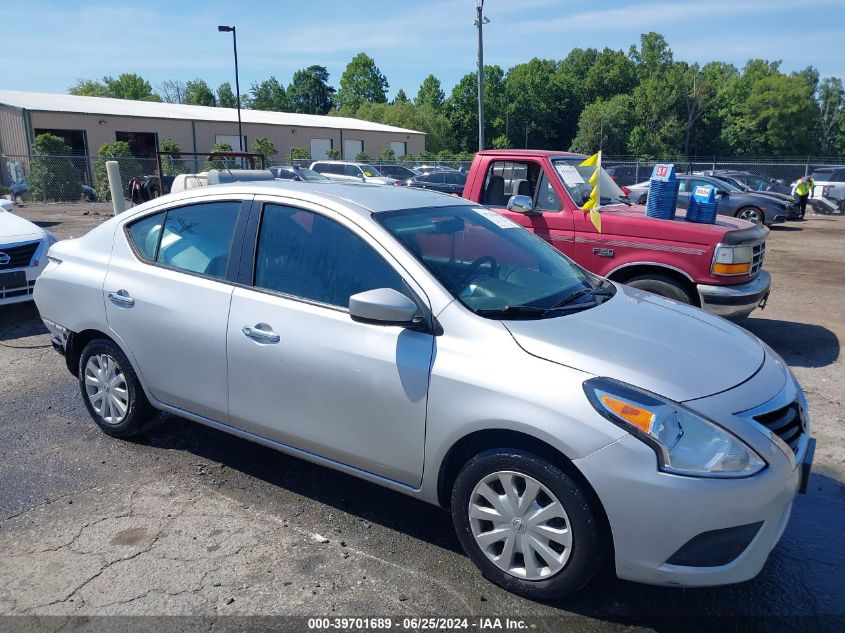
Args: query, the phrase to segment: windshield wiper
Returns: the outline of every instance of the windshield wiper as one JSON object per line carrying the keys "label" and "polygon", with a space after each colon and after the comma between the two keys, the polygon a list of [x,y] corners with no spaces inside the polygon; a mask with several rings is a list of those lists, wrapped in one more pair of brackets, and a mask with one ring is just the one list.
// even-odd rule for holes
{"label": "windshield wiper", "polygon": [[529,316],[541,315],[547,313],[548,309],[524,305],[507,305],[501,308],[483,309],[475,310],[476,314],[483,315],[503,314],[504,315],[531,315]]}
{"label": "windshield wiper", "polygon": [[613,295],[615,291],[612,286],[608,287],[592,287],[579,290],[569,294],[548,310],[560,309],[567,306],[577,299],[583,296],[589,295],[593,297],[602,296],[608,297]]}

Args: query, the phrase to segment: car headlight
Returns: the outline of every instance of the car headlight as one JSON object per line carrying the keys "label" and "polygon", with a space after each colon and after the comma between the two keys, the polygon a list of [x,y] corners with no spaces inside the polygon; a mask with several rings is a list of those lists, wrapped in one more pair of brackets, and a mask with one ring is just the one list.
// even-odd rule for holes
{"label": "car headlight", "polygon": [[753,248],[750,246],[741,246],[719,244],[715,249],[711,267],[712,274],[721,276],[744,275],[750,273],[753,257]]}
{"label": "car headlight", "polygon": [[593,378],[584,383],[585,392],[592,405],[603,416],[629,432],[655,450],[660,470],[674,474],[701,477],[729,478],[748,477],[763,469],[767,464],[757,453],[738,438],[719,426],[677,403],[608,378]]}

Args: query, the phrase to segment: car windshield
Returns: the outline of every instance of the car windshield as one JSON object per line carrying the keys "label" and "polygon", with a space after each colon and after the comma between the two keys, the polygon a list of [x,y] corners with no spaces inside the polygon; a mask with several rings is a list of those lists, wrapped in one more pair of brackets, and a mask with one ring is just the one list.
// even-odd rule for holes
{"label": "car windshield", "polygon": [[383,226],[428,269],[447,290],[469,309],[487,318],[546,318],[592,307],[602,301],[595,294],[612,294],[612,288],[601,288],[592,283],[588,274],[550,245],[502,215],[481,206],[456,205],[447,207],[425,208],[378,213],[374,217]]}
{"label": "car windshield", "polygon": [[[596,167],[580,167],[579,164],[585,159],[578,157],[553,159],[552,163],[561,181],[576,205],[580,208],[588,200],[593,187],[587,182],[594,172]],[[601,197],[601,202],[610,202],[622,200],[626,200],[626,196],[607,172],[602,167],[599,180],[599,189]]]}
{"label": "car windshield", "polygon": [[745,184],[751,189],[755,191],[765,191],[769,188],[770,184],[767,180],[761,177],[754,175],[745,175],[744,180]]}
{"label": "car windshield", "polygon": [[715,182],[711,182],[707,183],[720,189],[723,189],[731,193],[740,193],[744,191],[743,189],[733,184],[730,180],[719,177],[712,177]]}
{"label": "car windshield", "polygon": [[300,176],[303,180],[310,181],[317,181],[328,180],[328,178],[317,172],[310,169],[301,167],[294,168],[296,174]]}
{"label": "car windshield", "polygon": [[366,177],[383,177],[383,173],[382,175],[381,172],[371,165],[365,164],[360,164],[359,166],[363,172]]}

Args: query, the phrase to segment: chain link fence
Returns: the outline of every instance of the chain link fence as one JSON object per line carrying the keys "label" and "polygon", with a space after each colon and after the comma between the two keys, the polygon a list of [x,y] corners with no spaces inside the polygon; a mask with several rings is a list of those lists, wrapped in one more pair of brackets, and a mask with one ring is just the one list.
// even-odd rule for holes
{"label": "chain link fence", "polygon": [[[131,199],[131,179],[157,175],[158,165],[156,158],[70,155],[0,155],[0,195],[22,202],[77,202],[83,200],[109,200],[110,196],[105,167],[107,160],[118,160],[125,198]],[[786,187],[799,178],[810,174],[819,167],[845,167],[845,158],[762,159],[709,157],[646,159],[630,156],[603,156],[603,166],[610,171],[619,185],[630,185],[648,180],[655,164],[674,163],[679,173],[724,170],[746,171],[781,183]],[[166,176],[218,169],[244,167],[238,158],[162,156],[162,172]],[[397,164],[410,168],[445,168],[466,171],[471,163],[466,156],[443,157],[434,158],[403,157],[392,161],[373,159],[367,162],[378,168],[385,164]],[[268,166],[295,164],[308,167],[313,161],[309,158],[289,159],[275,157],[268,161]]]}

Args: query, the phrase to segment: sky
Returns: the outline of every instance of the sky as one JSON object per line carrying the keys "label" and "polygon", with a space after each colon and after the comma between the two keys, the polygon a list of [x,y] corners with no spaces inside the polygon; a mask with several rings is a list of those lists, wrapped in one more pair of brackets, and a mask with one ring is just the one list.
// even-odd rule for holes
{"label": "sky", "polygon": [[[26,0],[4,6],[3,47],[6,61],[0,68],[0,88],[44,92],[64,92],[80,78],[93,79],[132,71],[148,79],[154,88],[164,80],[204,78],[212,88],[234,79],[231,34],[217,32],[218,23],[237,26],[241,90],[274,74],[285,87],[296,70],[314,64],[326,66],[335,87],[349,59],[362,50],[372,57],[390,83],[390,97],[401,87],[412,98],[426,74],[438,75],[447,94],[460,77],[475,70],[477,38],[474,26],[476,0],[359,0],[233,1],[147,0],[132,3],[68,0]],[[676,59],[691,62],[726,61],[741,67],[750,57],[781,61],[786,73],[812,64],[823,76],[845,77],[845,0],[601,0],[594,2],[563,0],[485,0],[484,12],[491,22],[484,27],[484,60],[505,68],[534,57],[562,59],[576,46],[627,50],[643,32],[656,31],[666,36]]]}

